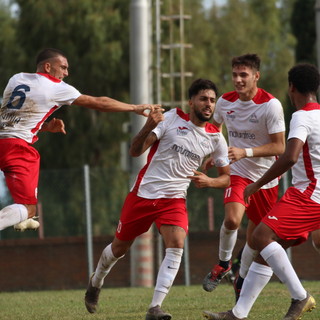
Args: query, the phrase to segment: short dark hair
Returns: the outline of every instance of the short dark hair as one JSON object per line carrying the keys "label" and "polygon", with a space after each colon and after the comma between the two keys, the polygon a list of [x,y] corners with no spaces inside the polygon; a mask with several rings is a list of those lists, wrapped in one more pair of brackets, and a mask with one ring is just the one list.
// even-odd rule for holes
{"label": "short dark hair", "polygon": [[218,95],[218,93],[217,86],[210,80],[200,78],[194,81],[193,82],[189,88],[188,92],[189,98],[190,99],[194,96],[198,94],[201,90],[213,90],[216,94],[217,97]]}
{"label": "short dark hair", "polygon": [[38,66],[40,63],[56,57],[58,56],[62,56],[66,58],[66,56],[61,50],[53,48],[45,48],[39,52],[36,58],[36,65]]}
{"label": "short dark hair", "polygon": [[243,65],[249,67],[258,71],[260,70],[260,63],[261,61],[258,55],[256,54],[250,54],[248,53],[243,55],[235,57],[231,60],[232,67]]}
{"label": "short dark hair", "polygon": [[299,92],[303,94],[312,93],[317,93],[320,83],[320,77],[318,69],[315,65],[307,63],[299,63],[290,69],[288,73],[288,82],[294,86]]}

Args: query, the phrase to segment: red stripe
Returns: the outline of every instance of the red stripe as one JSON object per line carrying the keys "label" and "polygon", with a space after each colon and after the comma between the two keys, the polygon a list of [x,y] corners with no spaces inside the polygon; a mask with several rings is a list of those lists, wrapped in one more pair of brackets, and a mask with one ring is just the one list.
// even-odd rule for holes
{"label": "red stripe", "polygon": [[307,176],[310,181],[309,185],[305,191],[304,190],[304,194],[310,198],[312,194],[315,189],[317,180],[316,180],[312,166],[309,150],[308,142],[306,141],[303,147],[303,157],[306,173]]}
{"label": "red stripe", "polygon": [[[37,123],[36,127],[31,130],[32,133],[34,134],[38,132],[41,126],[46,119],[58,108],[59,108],[58,106],[54,106],[54,107],[50,109],[48,113],[43,117],[41,121]],[[38,140],[38,138],[35,134],[31,143],[33,144],[34,143]]]}
{"label": "red stripe", "polygon": [[152,146],[148,155],[147,160],[147,164],[141,169],[139,173],[134,187],[132,191],[136,193],[137,193],[142,180],[145,174],[145,173],[149,166],[153,157],[157,150],[159,145],[159,140],[157,140]]}
{"label": "red stripe", "polygon": [[48,74],[37,72],[37,74],[38,74],[45,77],[54,82],[59,83],[61,82],[61,80],[52,76]]}

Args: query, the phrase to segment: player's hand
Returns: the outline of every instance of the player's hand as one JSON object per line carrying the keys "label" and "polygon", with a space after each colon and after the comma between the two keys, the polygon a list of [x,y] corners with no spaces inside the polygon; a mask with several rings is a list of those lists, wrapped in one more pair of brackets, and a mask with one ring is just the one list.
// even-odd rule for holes
{"label": "player's hand", "polygon": [[161,108],[158,108],[154,109],[149,112],[147,120],[144,126],[150,130],[154,129],[160,122],[164,120],[164,116],[162,112],[163,109]]}
{"label": "player's hand", "polygon": [[194,174],[193,176],[187,176],[187,178],[191,179],[194,183],[197,188],[202,188],[209,187],[210,185],[211,178],[209,177],[205,174],[196,170],[193,170]]}
{"label": "player's hand", "polygon": [[247,186],[244,191],[244,199],[245,203],[249,204],[250,202],[250,196],[256,192],[260,189],[257,185],[257,183],[253,183],[248,185]]}
{"label": "player's hand", "polygon": [[161,105],[155,104],[141,104],[139,105],[133,105],[134,107],[134,112],[139,115],[144,115],[142,116],[148,117],[149,113],[148,111],[152,112],[150,111],[160,110],[162,113],[164,110]]}
{"label": "player's hand", "polygon": [[43,126],[41,131],[46,131],[54,133],[61,133],[66,134],[65,127],[65,125],[63,121],[64,120],[53,118],[48,122],[45,122]]}
{"label": "player's hand", "polygon": [[241,148],[233,147],[232,146],[228,148],[228,157],[230,161],[230,165],[231,164],[241,159],[246,157],[246,155],[245,150]]}

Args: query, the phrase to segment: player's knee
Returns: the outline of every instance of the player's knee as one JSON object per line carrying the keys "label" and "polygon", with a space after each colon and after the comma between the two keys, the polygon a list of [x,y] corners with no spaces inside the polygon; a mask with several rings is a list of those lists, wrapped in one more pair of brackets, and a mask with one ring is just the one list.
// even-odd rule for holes
{"label": "player's knee", "polygon": [[239,228],[241,221],[240,221],[235,217],[227,217],[229,218],[225,219],[224,224],[225,228],[229,230],[235,230]]}

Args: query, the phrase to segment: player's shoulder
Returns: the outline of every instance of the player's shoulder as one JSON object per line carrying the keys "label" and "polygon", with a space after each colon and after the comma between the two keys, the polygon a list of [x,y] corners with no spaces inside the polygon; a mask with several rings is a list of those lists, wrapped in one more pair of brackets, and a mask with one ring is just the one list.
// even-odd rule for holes
{"label": "player's shoulder", "polygon": [[253,99],[254,103],[259,104],[267,103],[274,100],[275,101],[279,100],[277,99],[270,93],[261,88],[258,88],[257,94],[255,95]]}
{"label": "player's shoulder", "polygon": [[239,99],[239,95],[236,91],[233,91],[225,93],[219,98],[220,102],[224,100],[228,102],[234,102]]}
{"label": "player's shoulder", "polygon": [[206,123],[205,130],[208,133],[220,133],[219,129],[218,128],[218,127],[211,123]]}
{"label": "player's shoulder", "polygon": [[189,114],[184,112],[182,109],[178,108],[174,108],[174,109],[169,110],[172,111],[172,114],[177,116],[182,119],[188,121],[190,120]]}

